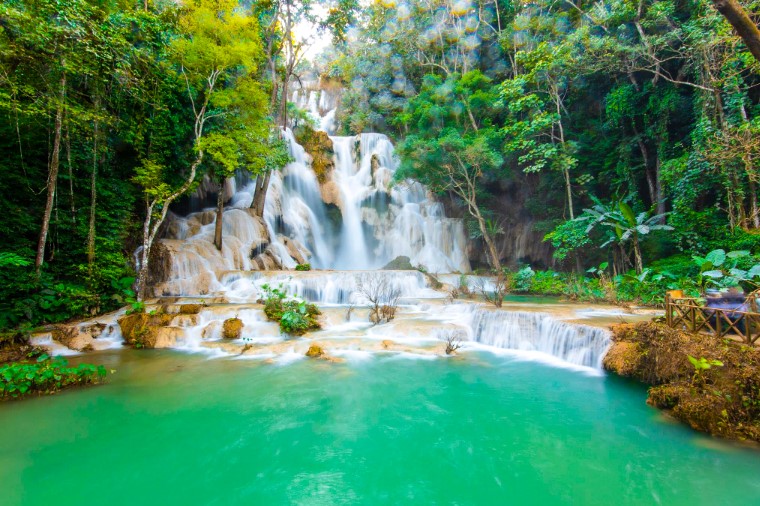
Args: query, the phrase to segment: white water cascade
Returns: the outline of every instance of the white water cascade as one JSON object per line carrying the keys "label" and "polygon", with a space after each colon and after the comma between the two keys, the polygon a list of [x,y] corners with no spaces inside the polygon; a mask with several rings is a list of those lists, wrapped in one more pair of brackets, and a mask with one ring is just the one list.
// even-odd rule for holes
{"label": "white water cascade", "polygon": [[609,333],[603,329],[585,325],[569,324],[544,313],[516,311],[495,311],[478,308],[473,311],[469,326],[472,332],[471,337],[476,342],[503,349],[522,351],[540,352],[555,357],[572,364],[599,369],[602,367],[602,360],[611,344]]}
{"label": "white water cascade", "polygon": [[[224,183],[223,250],[214,247],[215,207],[180,216],[172,214],[152,254],[154,294],[161,297],[152,308],[175,316],[162,328],[156,346],[227,355],[267,357],[278,362],[302,358],[311,341],[316,340],[337,357],[391,352],[406,356],[432,358],[442,353],[442,337],[449,332],[462,333],[466,349],[512,350],[553,357],[566,365],[598,369],[611,341],[603,329],[569,324],[548,314],[490,309],[477,302],[449,300],[449,290],[467,283],[473,293],[476,286],[491,287],[490,279],[459,275],[470,271],[462,220],[446,218],[443,206],[420,183],[394,180],[398,163],[391,140],[383,134],[365,133],[354,136],[330,136],[334,152],[333,166],[318,178],[311,165],[311,156],[299,145],[291,129],[281,132],[288,145],[292,161],[272,174],[262,220],[251,210],[256,184],[243,174]],[[292,296],[320,305],[324,329],[297,341],[281,333],[277,323],[268,321],[258,301],[265,295],[265,285],[284,288]],[[81,347],[108,348],[118,343],[121,336],[116,314],[72,332]],[[333,133],[337,96],[313,91],[298,96],[327,134]],[[376,326],[369,321],[369,297],[364,290],[373,283],[399,303],[392,321]],[[417,270],[379,270],[401,255],[409,258],[411,264],[441,275],[436,279]],[[239,339],[227,340],[221,335],[225,320],[237,317],[244,326]],[[216,185],[206,180],[195,196],[195,207],[215,199]],[[196,305],[197,314],[183,314],[180,305]],[[297,264],[311,263],[312,271],[294,271]],[[91,328],[101,329],[98,336],[87,338]],[[38,337],[47,343],[53,335],[42,335]]]}
{"label": "white water cascade", "polygon": [[299,263],[309,263],[316,269],[361,270],[381,268],[396,257],[407,256],[413,265],[425,268],[429,272],[468,272],[470,268],[466,253],[466,237],[461,220],[447,218],[441,205],[418,183],[409,181],[393,184],[393,176],[398,164],[391,141],[384,135],[370,133],[347,137],[332,137],[335,167],[321,185],[310,165],[310,157],[288,129],[282,133],[288,143],[293,161],[272,175],[265,205],[264,220],[257,219],[250,208],[256,184],[243,177],[228,181],[225,190],[229,198],[223,217],[223,247],[221,252],[212,245],[216,215],[213,208],[182,216],[172,215],[157,249],[165,253],[161,264],[164,279],[156,285],[156,295],[193,295],[214,293],[225,288],[218,280],[223,273],[230,271],[293,269]]}

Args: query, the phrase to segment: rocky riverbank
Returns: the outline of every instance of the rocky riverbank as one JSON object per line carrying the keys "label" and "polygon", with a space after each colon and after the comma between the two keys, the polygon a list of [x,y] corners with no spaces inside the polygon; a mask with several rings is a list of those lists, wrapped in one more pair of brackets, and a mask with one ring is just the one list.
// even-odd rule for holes
{"label": "rocky riverbank", "polygon": [[729,339],[719,339],[712,335],[687,333],[656,323],[646,322],[633,325],[623,324],[612,327],[613,344],[603,362],[604,368],[621,376],[635,379],[650,386],[647,401],[650,405],[666,410],[675,418],[689,425],[696,430],[731,439],[760,441],[760,350]]}

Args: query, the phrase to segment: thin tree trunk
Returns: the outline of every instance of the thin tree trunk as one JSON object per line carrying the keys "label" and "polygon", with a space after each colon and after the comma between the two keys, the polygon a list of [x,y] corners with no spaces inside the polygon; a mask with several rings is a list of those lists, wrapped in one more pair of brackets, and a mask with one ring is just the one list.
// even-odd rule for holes
{"label": "thin tree trunk", "polygon": [[498,253],[494,243],[487,229],[486,223],[477,206],[470,205],[471,210],[474,210],[473,214],[477,221],[484,241],[486,245],[492,268],[497,271],[501,271],[501,266]]}
{"label": "thin tree trunk", "polygon": [[641,274],[643,271],[643,263],[638,237],[634,233],[633,240],[633,244],[635,260],[635,266],[637,274]]}
{"label": "thin tree trunk", "polygon": [[563,171],[565,181],[567,201],[568,201],[568,207],[570,220],[574,220],[574,215],[573,204],[571,183],[570,179],[569,172],[565,167]]}
{"label": "thin tree trunk", "polygon": [[[655,178],[655,187],[656,207],[656,214],[660,215],[664,214],[666,210],[661,178],[661,161],[658,153],[657,152],[655,163],[655,170],[654,174]],[[659,221],[662,223],[664,222],[664,217],[661,217]]]}
{"label": "thin tree trunk", "polygon": [[215,225],[214,244],[219,251],[222,251],[223,229],[224,192],[224,178],[218,184],[217,208]]}
{"label": "thin tree trunk", "polygon": [[[91,177],[91,193],[89,219],[87,246],[87,255],[89,267],[92,267],[95,257],[96,210],[97,193],[96,186],[98,164],[99,152],[98,148],[99,130],[99,122],[96,116],[93,129],[93,153]],[[95,104],[96,114],[99,108],[99,101],[96,97]]]}
{"label": "thin tree trunk", "polygon": [[50,163],[47,182],[47,196],[36,254],[35,263],[35,269],[38,276],[42,265],[44,261],[44,256],[47,238],[56,189],[58,176],[61,138],[65,98],[66,80],[65,72],[61,77],[59,85],[59,101],[56,112],[53,150]]}
{"label": "thin tree trunk", "polygon": [[754,228],[756,229],[760,228],[760,210],[758,210],[757,191],[756,184],[754,180],[750,178],[749,182],[751,212],[752,213],[751,220]]}
{"label": "thin tree trunk", "polygon": [[76,226],[76,212],[74,196],[73,177],[73,173],[71,153],[71,149],[70,130],[69,125],[67,120],[66,133],[66,142],[67,164],[69,180],[69,192],[72,222]]}
{"label": "thin tree trunk", "polygon": [[253,208],[255,216],[262,218],[264,217],[266,198],[271,176],[271,170],[257,177],[257,183],[251,208]]}
{"label": "thin tree trunk", "polygon": [[727,20],[734,28],[745,43],[751,53],[757,61],[760,61],[760,30],[744,8],[737,0],[712,0],[713,5]]}

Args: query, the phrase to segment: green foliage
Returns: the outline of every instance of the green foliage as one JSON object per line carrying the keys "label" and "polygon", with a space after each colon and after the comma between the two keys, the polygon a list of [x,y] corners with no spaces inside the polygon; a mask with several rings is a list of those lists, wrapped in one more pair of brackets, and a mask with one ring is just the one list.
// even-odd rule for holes
{"label": "green foliage", "polygon": [[310,330],[316,330],[322,327],[317,319],[321,312],[317,306],[311,303],[305,302],[289,296],[285,287],[281,283],[277,288],[267,284],[263,284],[264,297],[260,300],[264,305],[264,312],[269,320],[278,322],[282,331],[292,335],[301,335]]}
{"label": "green foliage", "polygon": [[587,224],[585,220],[577,219],[565,221],[561,223],[551,232],[544,237],[544,241],[550,241],[554,249],[553,255],[556,260],[564,260],[572,253],[582,248],[591,244],[590,236],[587,231]]}
{"label": "green foliage", "polygon": [[295,268],[296,271],[310,271],[311,269],[311,265],[308,263],[304,263],[306,264],[298,264]]}
{"label": "green foliage", "polygon": [[694,366],[695,372],[700,372],[704,370],[707,370],[715,366],[721,367],[725,364],[718,360],[709,360],[703,357],[697,359],[688,354],[688,359],[690,363]]}
{"label": "green foliage", "polygon": [[39,395],[53,393],[69,386],[101,383],[107,375],[105,367],[88,364],[83,364],[73,367],[68,366],[68,362],[62,358],[50,358],[47,354],[43,354],[31,363],[11,363],[0,365],[0,399],[13,399],[35,394]]}
{"label": "green foliage", "polygon": [[127,315],[137,313],[141,313],[145,311],[145,306],[144,302],[137,299],[134,291],[132,288],[135,282],[135,277],[126,277],[112,281],[112,287],[118,292],[111,297],[120,304],[127,304],[129,307],[126,312]]}
{"label": "green foliage", "polygon": [[697,281],[702,293],[709,286],[724,288],[736,286],[743,284],[754,289],[760,286],[760,265],[751,255],[749,251],[743,250],[726,252],[722,249],[717,249],[709,252],[705,257],[692,256],[694,263],[699,269]]}
{"label": "green foliage", "polygon": [[526,266],[513,275],[513,279],[512,281],[514,290],[518,292],[526,292],[530,291],[533,284],[534,278],[536,274],[530,266]]}

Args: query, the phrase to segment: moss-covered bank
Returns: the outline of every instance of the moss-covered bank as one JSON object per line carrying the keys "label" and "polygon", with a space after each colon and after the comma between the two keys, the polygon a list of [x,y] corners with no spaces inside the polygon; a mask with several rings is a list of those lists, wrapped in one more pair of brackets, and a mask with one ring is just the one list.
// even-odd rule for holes
{"label": "moss-covered bank", "polygon": [[[604,360],[604,368],[621,376],[633,378],[650,386],[647,403],[670,412],[675,418],[688,424],[697,430],[732,439],[760,441],[760,350],[728,339],[719,339],[712,335],[685,333],[657,323],[646,322],[634,325],[624,324],[613,327],[613,345]],[[688,357],[693,357],[699,363],[701,358],[702,367],[696,367]]]}

